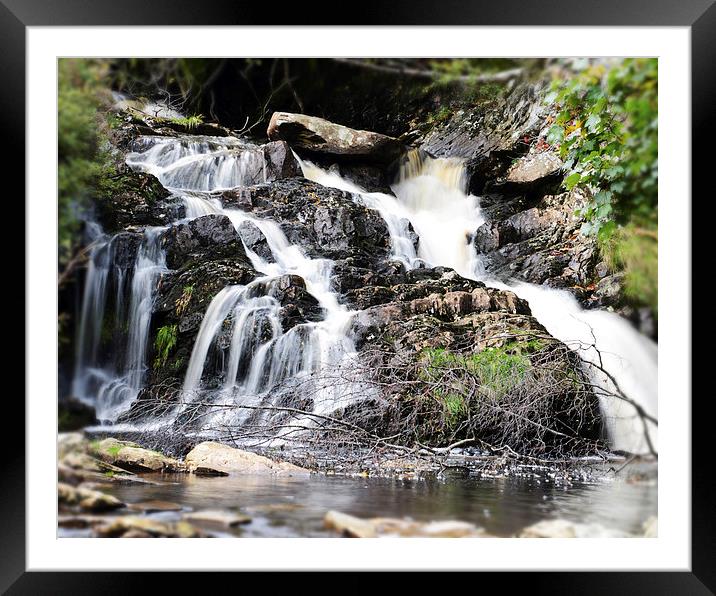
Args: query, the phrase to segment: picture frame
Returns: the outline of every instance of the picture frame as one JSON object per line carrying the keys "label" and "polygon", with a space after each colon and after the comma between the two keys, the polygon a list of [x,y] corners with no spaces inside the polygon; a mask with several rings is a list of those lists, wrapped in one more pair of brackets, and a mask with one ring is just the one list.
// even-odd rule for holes
{"label": "picture frame", "polygon": [[[150,3],[98,1],[89,4],[76,0],[59,3],[45,0],[0,0],[0,72],[4,73],[0,115],[7,138],[15,139],[15,148],[6,158],[7,172],[19,172],[25,169],[26,27],[89,26],[220,26],[301,25],[311,16],[323,26],[358,25],[563,26],[679,26],[691,29],[692,133],[692,197],[710,197],[708,141],[714,137],[713,104],[716,94],[716,8],[712,0],[682,2],[627,0],[580,4],[566,0],[555,0],[547,5],[509,0],[498,2],[431,2],[424,0],[394,2],[388,7],[371,0],[348,21],[335,15],[330,4],[317,1],[309,12],[296,5],[274,11],[261,5],[245,6],[223,0],[180,4],[163,0]],[[623,593],[662,593],[707,594],[716,592],[716,521],[714,506],[716,494],[711,478],[708,446],[709,394],[691,400],[692,430],[692,539],[690,572],[531,572],[496,578],[505,585],[524,585],[536,593],[561,591],[584,594]],[[138,574],[96,573],[32,572],[26,570],[26,470],[24,456],[13,453],[5,462],[4,495],[1,503],[3,524],[0,587],[10,594],[123,592],[142,586],[146,580]],[[6,421],[25,419],[25,408],[20,399],[6,399]],[[692,347],[692,370],[698,370],[705,353]],[[24,178],[15,175],[14,196],[24,196]],[[179,579],[186,588],[185,579],[173,576],[163,578],[164,588]],[[23,210],[17,202],[13,215],[24,219]],[[34,274],[30,270],[15,273],[18,280]],[[692,312],[697,312],[697,294],[693,295]],[[23,426],[16,441],[23,444]],[[9,302],[20,303],[18,295]],[[32,316],[25,307],[25,318]]]}

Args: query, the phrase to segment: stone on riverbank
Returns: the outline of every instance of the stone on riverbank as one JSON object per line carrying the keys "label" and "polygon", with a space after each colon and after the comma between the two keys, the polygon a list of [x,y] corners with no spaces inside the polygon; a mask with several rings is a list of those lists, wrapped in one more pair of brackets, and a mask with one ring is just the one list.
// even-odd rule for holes
{"label": "stone on riverbank", "polygon": [[104,525],[96,526],[92,533],[97,537],[149,538],[153,537],[172,538],[190,538],[205,537],[206,535],[186,521],[180,521],[172,523],[160,521],[146,517],[124,516],[115,519]]}
{"label": "stone on riverbank", "polygon": [[278,462],[257,454],[237,449],[215,442],[203,442],[192,449],[187,455],[185,459],[187,470],[191,472],[197,472],[201,469],[204,474],[210,472],[223,474],[269,474],[293,476],[310,474],[310,470],[285,462]]}
{"label": "stone on riverbank", "polygon": [[324,524],[327,528],[335,530],[346,537],[369,538],[387,536],[393,537],[454,538],[465,538],[490,537],[484,530],[468,522],[447,520],[443,521],[419,522],[407,519],[379,518],[363,519],[336,511],[329,511],[324,518]]}
{"label": "stone on riverbank", "polygon": [[121,441],[114,438],[108,438],[101,441],[90,444],[90,451],[100,459],[122,469],[132,472],[180,472],[185,471],[182,463],[158,452],[143,448],[136,444],[128,441]]}
{"label": "stone on riverbank", "polygon": [[105,511],[121,508],[126,505],[114,497],[101,492],[81,487],[74,487],[61,481],[58,485],[58,500],[59,504],[72,507],[78,507],[83,510],[92,512]]}
{"label": "stone on riverbank", "polygon": [[606,538],[629,537],[629,534],[615,529],[606,528],[598,524],[579,524],[563,519],[555,519],[551,520],[544,520],[525,528],[519,533],[518,537],[523,538]]}

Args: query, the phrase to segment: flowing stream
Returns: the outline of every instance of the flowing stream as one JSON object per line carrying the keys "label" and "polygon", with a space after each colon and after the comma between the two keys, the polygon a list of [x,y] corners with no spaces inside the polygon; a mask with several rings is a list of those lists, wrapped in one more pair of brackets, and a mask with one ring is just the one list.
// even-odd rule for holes
{"label": "flowing stream", "polygon": [[[126,161],[133,168],[154,174],[168,190],[184,201],[186,220],[214,213],[228,216],[241,237],[247,221],[260,229],[267,241],[272,258],[268,260],[245,246],[247,256],[260,277],[245,286],[229,286],[217,293],[206,310],[190,359],[183,387],[186,402],[207,399],[215,403],[229,402],[246,408],[219,410],[212,424],[243,424],[252,414],[253,408],[280,406],[284,387],[299,387],[311,397],[313,413],[326,413],[370,396],[370,389],[359,382],[331,383],[356,356],[351,330],[354,314],[341,304],[331,287],[332,261],[309,258],[301,247],[290,243],[278,224],[237,209],[225,208],[212,192],[266,181],[263,151],[236,139],[189,136],[180,138],[142,137]],[[485,220],[479,206],[479,198],[465,193],[465,173],[461,161],[450,159],[419,159],[411,153],[392,188],[394,195],[368,192],[336,174],[302,160],[305,178],[352,193],[356,201],[379,212],[389,228],[392,256],[410,269],[427,265],[452,267],[461,275],[498,288],[509,289],[528,301],[534,316],[555,336],[600,368],[588,367],[596,385],[602,388],[600,401],[613,449],[646,452],[642,422],[632,404],[606,396],[617,384],[622,393],[652,416],[657,417],[657,347],[617,315],[602,311],[584,311],[568,293],[520,282],[506,284],[487,276],[470,237]],[[128,409],[145,382],[150,323],[159,280],[167,270],[161,240],[166,228],[146,228],[133,265],[117,259],[124,236],[98,237],[90,258],[85,287],[73,393],[96,407],[99,420],[111,422]],[[280,304],[273,291],[286,275],[299,275],[323,311],[321,320],[299,324],[285,331],[280,322]],[[206,375],[212,350],[216,350],[228,321],[232,331],[220,370],[221,387],[207,386]],[[656,427],[650,427],[650,438],[656,450]],[[420,237],[416,251],[412,235]]]}
{"label": "flowing stream", "polygon": [[[511,290],[529,303],[533,316],[555,337],[578,352],[586,364],[585,369],[595,384],[612,449],[645,454],[649,449],[644,429],[646,423],[652,448],[658,450],[656,425],[644,422],[632,403],[613,396],[616,389],[651,416],[657,419],[657,348],[655,343],[641,334],[619,315],[610,312],[584,310],[568,292],[516,281],[506,284],[487,275],[470,237],[485,220],[480,210],[478,197],[467,194],[465,173],[461,160],[422,158],[411,152],[402,167],[397,182],[391,187],[395,195],[368,192],[334,172],[325,170],[307,161],[300,162],[306,177],[319,183],[356,194],[362,203],[377,210],[388,222],[394,257],[412,268],[423,263],[451,267],[464,277],[481,281],[492,287]],[[419,236],[417,256],[409,239],[407,221]]]}

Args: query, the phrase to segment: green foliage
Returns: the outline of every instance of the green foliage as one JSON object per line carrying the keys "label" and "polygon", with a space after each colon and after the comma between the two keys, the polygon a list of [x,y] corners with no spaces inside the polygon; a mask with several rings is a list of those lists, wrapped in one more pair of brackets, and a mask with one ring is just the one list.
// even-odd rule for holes
{"label": "green foliage", "polygon": [[[98,60],[80,59],[59,59],[58,64],[58,216],[59,258],[61,267],[69,260],[78,240],[78,233],[83,214],[101,181],[110,182],[114,168],[98,109],[101,103],[101,94],[106,91],[104,86],[106,63]],[[108,127],[118,126],[116,115],[107,121]]]}
{"label": "green foliage", "polygon": [[432,397],[443,405],[447,422],[450,427],[455,427],[464,416],[468,414],[469,405],[466,399],[464,382],[460,381],[461,375],[470,375],[479,381],[479,390],[483,397],[496,401],[500,400],[523,381],[531,366],[529,355],[541,349],[544,345],[539,339],[523,342],[509,342],[501,347],[489,348],[474,354],[462,354],[443,349],[425,349],[422,354],[426,364],[420,378],[433,384],[435,388],[431,391]]}
{"label": "green foliage", "polygon": [[556,79],[546,101],[557,109],[557,115],[547,137],[548,142],[557,146],[569,172],[562,184],[568,191],[580,184],[591,191],[591,197],[580,213],[585,219],[581,232],[586,235],[596,235],[603,255],[614,271],[624,271],[624,296],[635,305],[648,305],[657,316],[657,281],[658,133],[658,61],[654,58],[634,58],[621,61],[610,67],[602,65],[589,67],[566,82]]}
{"label": "green foliage", "polygon": [[634,58],[621,61],[612,66],[598,65],[589,67],[568,80],[556,79],[545,101],[555,107],[557,114],[547,136],[547,142],[556,145],[569,173],[563,182],[567,191],[580,184],[593,190],[593,196],[582,212],[586,221],[582,230],[587,235],[597,234],[604,240],[615,231],[617,224],[635,221],[656,226],[658,167],[657,161],[658,111],[658,79],[657,58]]}
{"label": "green foliage", "polygon": [[615,272],[622,271],[624,275],[623,285],[625,297],[631,302],[639,305],[643,304],[649,307],[654,317],[658,319],[658,244],[655,234],[651,231],[640,228],[633,224],[618,228],[613,234],[600,240],[599,246],[602,254],[611,270]]}
{"label": "green foliage", "polygon": [[175,124],[184,128],[188,130],[193,130],[199,126],[204,123],[203,116],[197,114],[188,117],[176,118],[170,120]]}
{"label": "green foliage", "polygon": [[157,369],[165,366],[169,355],[176,343],[178,334],[178,328],[176,324],[163,326],[158,330],[154,344],[156,356],[154,362],[154,368]]}

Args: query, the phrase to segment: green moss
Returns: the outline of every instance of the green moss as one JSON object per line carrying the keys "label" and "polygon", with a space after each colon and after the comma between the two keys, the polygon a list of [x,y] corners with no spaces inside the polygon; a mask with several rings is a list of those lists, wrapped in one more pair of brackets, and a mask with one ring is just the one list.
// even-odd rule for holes
{"label": "green moss", "polygon": [[178,333],[178,328],[176,324],[164,326],[159,329],[154,344],[156,354],[154,362],[154,368],[157,369],[165,366],[170,353],[176,344]]}
{"label": "green moss", "polygon": [[430,396],[443,406],[446,421],[449,427],[454,428],[469,412],[470,407],[466,398],[465,381],[468,375],[478,380],[480,393],[487,398],[498,401],[523,382],[531,366],[529,355],[544,348],[544,344],[541,340],[534,339],[523,342],[510,342],[501,347],[489,348],[474,354],[462,354],[441,348],[424,350],[421,355],[426,365],[421,373],[421,379],[437,387],[430,391]]}

